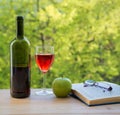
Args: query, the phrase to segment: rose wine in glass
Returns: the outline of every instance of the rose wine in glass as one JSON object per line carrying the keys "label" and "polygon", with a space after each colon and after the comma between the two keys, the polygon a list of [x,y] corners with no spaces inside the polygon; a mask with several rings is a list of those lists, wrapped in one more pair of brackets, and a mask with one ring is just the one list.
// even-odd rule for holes
{"label": "rose wine in glass", "polygon": [[46,73],[49,69],[52,63],[54,58],[54,54],[37,54],[36,57],[36,62],[38,66],[43,73]]}
{"label": "rose wine in glass", "polygon": [[38,95],[45,95],[53,93],[50,91],[48,91],[44,88],[46,88],[45,85],[45,75],[50,68],[54,60],[54,47],[52,46],[37,46],[36,48],[36,52],[35,59],[37,64],[43,75],[43,89],[38,92],[35,93]]}

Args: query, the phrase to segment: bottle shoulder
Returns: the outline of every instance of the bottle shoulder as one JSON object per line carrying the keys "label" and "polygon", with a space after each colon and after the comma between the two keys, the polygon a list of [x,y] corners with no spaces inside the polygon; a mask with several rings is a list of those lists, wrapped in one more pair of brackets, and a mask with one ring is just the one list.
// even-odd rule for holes
{"label": "bottle shoulder", "polygon": [[19,39],[15,38],[11,41],[10,45],[26,45],[30,46],[30,44],[29,40],[25,37],[23,39]]}
{"label": "bottle shoulder", "polygon": [[30,45],[30,41],[25,37],[24,36],[24,40]]}

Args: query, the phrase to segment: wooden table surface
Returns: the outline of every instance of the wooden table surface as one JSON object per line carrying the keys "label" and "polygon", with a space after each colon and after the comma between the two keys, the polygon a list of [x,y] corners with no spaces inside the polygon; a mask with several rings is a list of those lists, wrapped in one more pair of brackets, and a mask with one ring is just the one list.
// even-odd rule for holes
{"label": "wooden table surface", "polygon": [[29,98],[21,99],[19,99],[11,98],[9,91],[9,89],[2,90],[1,88],[0,93],[0,115],[78,115],[76,114],[81,115],[120,115],[120,104],[103,105],[97,106],[92,106],[90,107],[86,105],[80,101],[71,97],[65,98],[57,98],[53,95],[43,96],[39,96],[35,95],[35,91],[39,89],[33,89],[31,90],[31,94]]}

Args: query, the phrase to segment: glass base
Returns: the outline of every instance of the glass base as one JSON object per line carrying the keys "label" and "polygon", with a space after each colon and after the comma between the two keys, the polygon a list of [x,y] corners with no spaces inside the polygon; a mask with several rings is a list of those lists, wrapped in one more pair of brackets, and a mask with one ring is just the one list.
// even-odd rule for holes
{"label": "glass base", "polygon": [[34,93],[37,95],[49,95],[53,94],[53,91],[51,90],[45,90],[43,89]]}

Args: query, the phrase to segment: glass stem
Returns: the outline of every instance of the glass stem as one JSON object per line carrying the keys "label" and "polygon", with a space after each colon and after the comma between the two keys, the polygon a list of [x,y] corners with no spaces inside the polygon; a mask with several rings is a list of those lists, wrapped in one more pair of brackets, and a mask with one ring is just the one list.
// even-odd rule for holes
{"label": "glass stem", "polygon": [[42,75],[43,73],[43,92],[46,92],[46,82],[45,84],[46,80],[46,73],[43,72]]}

